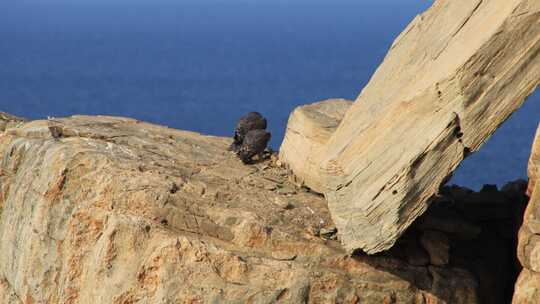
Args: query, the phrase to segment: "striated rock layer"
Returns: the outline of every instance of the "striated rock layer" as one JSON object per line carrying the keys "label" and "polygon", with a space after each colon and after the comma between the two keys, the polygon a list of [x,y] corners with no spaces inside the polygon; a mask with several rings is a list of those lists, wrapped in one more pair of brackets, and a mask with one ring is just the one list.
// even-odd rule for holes
{"label": "striated rock layer", "polygon": [[513,300],[514,304],[538,303],[540,296],[540,180],[540,127],[537,132],[531,155],[529,162],[528,172],[529,178],[528,193],[530,197],[530,201],[525,212],[523,219],[523,224],[519,232],[518,255],[521,264],[524,268],[519,277],[515,287],[515,292]]}
{"label": "striated rock layer", "polygon": [[[421,249],[399,251],[408,258],[388,256],[349,256],[335,237],[335,230],[323,197],[294,186],[288,179],[287,171],[267,161],[247,167],[228,150],[231,140],[175,130],[124,118],[75,116],[71,118],[25,122],[12,118],[0,137],[0,302],[5,303],[291,303],[478,303],[479,284],[471,273],[463,267],[432,264]],[[474,235],[477,231],[472,229],[458,234]],[[428,222],[426,227],[437,230]]]}
{"label": "striated rock layer", "polygon": [[[430,9],[416,18],[395,41],[385,59],[332,135],[324,134],[325,142],[323,149],[312,152],[309,145],[297,151],[291,150],[303,146],[285,143],[281,155],[301,154],[286,160],[299,178],[317,186],[327,198],[331,214],[343,243],[349,252],[360,248],[369,253],[375,253],[390,249],[397,239],[428,207],[430,200],[466,156],[478,149],[496,129],[519,107],[540,81],[540,0],[437,0]],[[319,162],[307,166],[320,169],[315,174],[303,168],[307,165],[298,164],[306,159]],[[292,125],[298,117],[293,114]],[[295,137],[308,137],[306,133]]]}
{"label": "striated rock layer", "polygon": [[286,133],[280,149],[279,159],[287,165],[294,172],[298,183],[306,186],[319,193],[323,193],[325,189],[324,181],[320,174],[319,168],[325,145],[340,123],[343,117],[352,104],[352,101],[341,99],[330,99],[296,108],[291,114],[288,121]]}

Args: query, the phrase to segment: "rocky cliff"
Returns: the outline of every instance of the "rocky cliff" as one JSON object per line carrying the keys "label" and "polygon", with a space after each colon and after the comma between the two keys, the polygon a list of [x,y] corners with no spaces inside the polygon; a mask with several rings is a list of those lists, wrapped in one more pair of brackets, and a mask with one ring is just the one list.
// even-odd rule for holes
{"label": "rocky cliff", "polygon": [[[324,198],[292,183],[288,171],[279,166],[275,158],[246,166],[227,149],[232,140],[171,129],[125,118],[77,116],[54,120],[24,121],[3,114],[0,118],[5,127],[0,136],[0,303],[323,303],[478,303],[483,299],[499,299],[504,295],[506,274],[512,261],[504,256],[513,250],[503,235],[483,224],[487,218],[500,224],[508,219],[508,210],[514,187],[498,193],[505,197],[491,213],[485,214],[486,202],[478,199],[478,194],[459,188],[449,189],[438,205],[409,230],[392,251],[375,256],[349,255],[340,244]],[[460,215],[462,206],[474,207],[467,218]]]}
{"label": "rocky cliff", "polygon": [[530,197],[530,201],[523,218],[523,224],[519,232],[518,256],[521,263],[524,268],[520,275],[516,285],[516,291],[512,302],[516,304],[527,303],[537,303],[540,299],[540,179],[540,127],[537,132],[530,159],[528,171],[529,178],[528,193]]}
{"label": "rocky cliff", "polygon": [[[386,59],[357,101],[331,100],[301,107],[292,114],[279,159],[276,155],[247,166],[228,150],[232,140],[162,127],[127,118],[91,116],[29,121],[0,112],[0,301],[4,303],[123,303],[507,303],[512,297],[515,277],[521,269],[516,259],[516,236],[527,201],[525,180],[510,183],[500,190],[487,184],[479,193],[457,186],[441,187],[460,161],[484,142],[538,84],[540,77],[540,3],[536,0],[437,0],[429,11],[415,19],[393,45]],[[540,195],[538,179],[539,138],[530,160],[528,192],[532,198],[519,234],[518,258],[524,267],[515,286],[514,303],[535,303],[539,296],[540,247],[538,215]]]}
{"label": "rocky cliff", "polygon": [[293,171],[298,184],[303,185],[318,193],[324,193],[326,188],[324,176],[322,176],[319,168],[321,163],[325,146],[332,135],[341,122],[345,114],[352,105],[352,101],[341,99],[330,99],[298,107],[291,113],[288,122],[285,137],[281,145],[279,157],[282,162],[287,164],[288,168]]}
{"label": "rocky cliff", "polygon": [[[330,211],[345,247],[350,251],[361,249],[368,253],[376,253],[389,249],[399,237],[428,207],[431,200],[465,157],[478,150],[489,137],[524,101],[540,82],[540,0],[439,0],[427,11],[416,18],[393,43],[384,61],[356,100],[340,118],[341,122],[330,130],[324,128],[326,117],[309,117],[312,127],[304,129],[296,127],[295,121],[305,117],[295,111],[289,122],[288,138],[298,138],[311,144],[295,145],[285,141],[280,152],[296,175],[327,197]],[[314,134],[323,132],[324,144]]]}

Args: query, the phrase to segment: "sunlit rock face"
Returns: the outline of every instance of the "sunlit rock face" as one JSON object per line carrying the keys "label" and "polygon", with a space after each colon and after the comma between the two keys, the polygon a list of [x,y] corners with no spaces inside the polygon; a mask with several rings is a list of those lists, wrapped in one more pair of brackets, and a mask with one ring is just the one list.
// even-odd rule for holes
{"label": "sunlit rock face", "polygon": [[294,174],[297,183],[305,186],[318,193],[324,193],[325,189],[325,181],[321,175],[320,165],[322,154],[329,139],[339,125],[345,114],[352,104],[352,101],[341,99],[330,99],[298,107],[290,115],[284,140],[280,148],[280,161],[286,164]]}
{"label": "sunlit rock face", "polygon": [[229,148],[232,139],[201,135],[197,133],[175,130],[126,118],[94,116],[78,116],[50,120],[26,121],[9,116],[9,125],[0,135],[0,303],[10,303],[338,303],[508,303],[508,283],[514,263],[512,258],[515,220],[524,201],[525,181],[512,182],[500,190],[487,188],[478,193],[459,187],[445,187],[426,213],[413,224],[390,251],[377,255],[351,254],[342,246],[324,197],[296,184],[294,178],[275,155],[251,165],[244,165]]}
{"label": "sunlit rock face", "polygon": [[[536,0],[458,0],[438,0],[429,10],[415,18],[392,45],[384,61],[356,100],[345,113],[338,127],[331,129],[332,135],[323,134],[323,140],[311,140],[325,143],[315,149],[300,149],[313,128],[301,129],[292,124],[286,136],[297,138],[297,145],[285,140],[281,153],[297,176],[326,196],[331,214],[343,244],[349,252],[359,249],[371,254],[390,249],[399,237],[428,207],[430,201],[465,157],[478,149],[512,113],[520,107],[528,95],[532,93],[540,81],[540,2]],[[297,110],[291,117],[290,123],[297,123]],[[306,133],[293,135],[294,130]]]}
{"label": "sunlit rock face", "polygon": [[27,122],[9,116],[9,125],[0,135],[0,291],[0,303],[343,303],[478,303],[479,284],[472,273],[461,267],[434,266],[426,259],[415,265],[399,255],[368,256],[347,254],[340,244],[324,198],[292,183],[287,169],[278,166],[276,157],[246,166],[228,148],[233,140],[171,129],[125,118],[80,116]]}
{"label": "sunlit rock face", "polygon": [[533,146],[528,168],[529,182],[528,193],[530,197],[530,201],[523,217],[523,224],[519,233],[519,242],[517,251],[521,264],[524,268],[520,275],[515,287],[515,292],[513,302],[517,304],[526,303],[536,303],[540,297],[540,180],[540,129],[539,127]]}

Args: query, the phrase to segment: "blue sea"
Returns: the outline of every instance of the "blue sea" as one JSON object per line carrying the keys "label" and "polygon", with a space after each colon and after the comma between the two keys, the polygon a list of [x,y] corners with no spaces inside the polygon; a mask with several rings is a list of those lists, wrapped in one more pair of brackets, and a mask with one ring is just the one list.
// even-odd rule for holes
{"label": "blue sea", "polygon": [[[383,58],[393,40],[412,19],[431,5],[431,1],[419,0],[131,0],[1,0],[0,5],[0,110],[30,118],[58,117],[76,114],[102,114],[132,117],[181,129],[187,129],[214,135],[231,136],[236,120],[247,111],[259,111],[267,117],[273,137],[271,145],[278,148],[283,136],[289,114],[296,106],[333,97],[355,99]],[[507,181],[526,177],[526,166],[531,144],[540,116],[540,93],[530,97],[523,108],[513,115],[483,148],[463,163],[451,182],[477,189],[484,183],[501,184]]]}

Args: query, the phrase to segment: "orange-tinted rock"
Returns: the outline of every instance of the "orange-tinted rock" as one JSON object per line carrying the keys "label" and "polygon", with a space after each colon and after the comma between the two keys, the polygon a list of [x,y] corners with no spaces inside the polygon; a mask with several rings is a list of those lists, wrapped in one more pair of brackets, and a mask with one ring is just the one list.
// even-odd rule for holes
{"label": "orange-tinted rock", "polygon": [[514,296],[512,303],[515,304],[535,304],[539,302],[540,296],[540,273],[534,272],[529,270],[525,268],[521,273],[516,283]]}
{"label": "orange-tinted rock", "polygon": [[[335,229],[323,197],[292,186],[286,169],[273,166],[270,160],[246,167],[228,148],[232,140],[176,130],[123,118],[77,116],[72,118],[28,122],[9,127],[0,136],[0,194],[2,209],[0,230],[0,302],[9,304],[40,303],[353,303],[477,303],[477,283],[471,272],[455,268],[432,268],[410,265],[402,259],[379,256],[350,256],[334,238]],[[49,130],[51,124],[61,131],[55,137]],[[285,201],[289,207],[275,201]]]}

